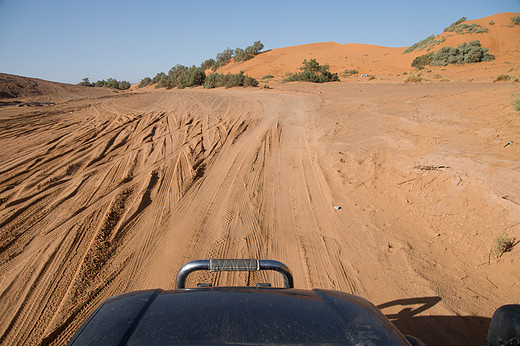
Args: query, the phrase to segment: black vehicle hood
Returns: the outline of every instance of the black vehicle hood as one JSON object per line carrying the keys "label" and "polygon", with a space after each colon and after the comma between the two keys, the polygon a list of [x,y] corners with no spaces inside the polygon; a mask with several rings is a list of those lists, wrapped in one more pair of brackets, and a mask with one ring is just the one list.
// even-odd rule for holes
{"label": "black vehicle hood", "polygon": [[370,303],[359,297],[336,291],[241,287],[220,287],[174,290],[150,290],[134,292],[109,298],[95,311],[70,341],[69,345],[114,345],[195,344],[297,344],[408,345],[407,339]]}

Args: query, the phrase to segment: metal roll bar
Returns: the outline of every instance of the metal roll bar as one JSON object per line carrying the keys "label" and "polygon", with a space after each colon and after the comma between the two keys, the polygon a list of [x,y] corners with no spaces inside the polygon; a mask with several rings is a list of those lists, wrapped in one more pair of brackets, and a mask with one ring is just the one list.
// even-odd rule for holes
{"label": "metal roll bar", "polygon": [[211,259],[207,260],[198,260],[192,261],[181,267],[176,276],[175,289],[180,289],[185,288],[186,279],[189,274],[195,271],[208,270],[211,272],[228,271],[251,271],[269,270],[276,271],[282,274],[284,283],[284,288],[293,288],[294,286],[292,274],[287,266],[283,263],[278,261],[272,260],[246,259]]}

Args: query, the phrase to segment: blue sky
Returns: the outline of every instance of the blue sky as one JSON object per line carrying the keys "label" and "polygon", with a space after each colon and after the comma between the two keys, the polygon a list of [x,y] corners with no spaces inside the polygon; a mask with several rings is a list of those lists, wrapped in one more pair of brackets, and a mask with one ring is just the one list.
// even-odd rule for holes
{"label": "blue sky", "polygon": [[93,81],[110,77],[135,83],[147,76],[153,77],[157,72],[166,72],[175,64],[197,65],[227,48],[246,47],[259,40],[269,49],[317,42],[362,43],[394,47],[408,46],[433,34],[438,34],[447,26],[461,17],[475,19],[502,12],[520,12],[520,0],[380,1],[317,1],[297,0],[227,1],[193,0],[189,1],[143,0],[0,0],[0,72],[76,84],[86,77]]}

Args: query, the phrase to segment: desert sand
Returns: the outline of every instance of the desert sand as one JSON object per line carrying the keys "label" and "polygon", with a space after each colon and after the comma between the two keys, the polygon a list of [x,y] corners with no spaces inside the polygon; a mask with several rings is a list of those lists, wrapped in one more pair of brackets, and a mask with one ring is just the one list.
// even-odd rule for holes
{"label": "desert sand", "polygon": [[[452,81],[404,84],[395,71],[410,70],[409,63],[392,67],[368,66],[382,76],[371,81],[352,79],[325,84],[270,82],[271,89],[256,88],[165,90],[136,90],[119,93],[2,75],[3,80],[26,81],[33,91],[13,88],[11,101],[49,101],[55,104],[35,107],[4,106],[0,108],[0,343],[5,344],[65,344],[102,300],[119,293],[150,288],[172,289],[177,269],[190,260],[206,258],[259,258],[280,260],[292,268],[296,287],[334,289],[362,296],[378,306],[400,330],[433,345],[484,344],[491,315],[500,305],[520,302],[519,245],[499,258],[492,252],[494,241],[501,233],[520,238],[520,114],[512,108],[512,96],[520,92],[518,83],[492,83],[493,78],[505,69],[520,68],[518,48],[508,48],[492,62],[467,66],[448,66],[442,73]],[[214,285],[244,285],[259,282],[282,283],[277,273],[253,273],[193,274],[188,285],[209,281]],[[283,52],[296,71],[305,48],[292,47],[259,54],[250,64]],[[403,60],[402,48],[348,46],[362,57],[365,50]],[[498,28],[518,39],[520,29],[500,26],[500,15],[493,17]],[[249,74],[265,75],[274,65],[250,66]],[[335,48],[336,43],[309,45],[318,54],[334,54],[322,46]],[[273,60],[281,67],[284,59]]]}

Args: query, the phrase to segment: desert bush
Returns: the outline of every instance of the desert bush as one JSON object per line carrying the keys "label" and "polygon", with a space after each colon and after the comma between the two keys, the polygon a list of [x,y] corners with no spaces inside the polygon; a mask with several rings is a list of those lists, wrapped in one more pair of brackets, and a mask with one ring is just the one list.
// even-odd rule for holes
{"label": "desert bush", "polygon": [[270,75],[266,75],[262,77],[262,80],[268,80],[272,78],[274,78],[274,76],[269,74]]}
{"label": "desert bush", "polygon": [[423,69],[425,65],[430,65],[431,61],[431,58],[433,53],[430,53],[420,56],[417,57],[412,61],[411,66],[419,69]]}
{"label": "desert bush", "polygon": [[164,72],[161,72],[157,73],[155,77],[152,80],[151,84],[155,84],[159,82],[162,78],[166,76]]}
{"label": "desert bush", "polygon": [[82,82],[78,83],[77,85],[92,87],[96,85],[94,83],[89,83],[89,78],[87,77],[82,79]]}
{"label": "desert bush", "polygon": [[507,252],[511,251],[516,244],[516,238],[514,237],[509,237],[507,233],[503,233],[496,237],[494,241],[494,247],[493,245],[492,251],[496,256],[498,258],[502,256],[505,252]]}
{"label": "desert bush", "polygon": [[319,83],[330,82],[335,81],[339,81],[338,73],[331,73],[329,70],[329,65],[324,65],[320,66],[318,62],[314,59],[311,59],[308,61],[305,59],[302,64],[304,66],[300,67],[301,72],[297,73],[289,73],[283,81],[303,81]]}
{"label": "desert bush", "polygon": [[212,68],[215,63],[215,60],[211,58],[206,60],[201,64],[201,68],[203,68],[205,70]]}
{"label": "desert bush", "polygon": [[467,18],[465,17],[463,17],[458,20],[450,25],[449,27],[445,28],[444,27],[444,32],[446,32],[453,31],[455,27],[467,20]]}
{"label": "desert bush", "polygon": [[106,86],[106,81],[104,80],[99,80],[95,82],[95,87],[102,87]]}
{"label": "desert bush", "polygon": [[260,52],[264,47],[264,45],[260,42],[262,41],[255,41],[251,47],[252,47],[252,51],[254,55],[256,55],[260,53]]}
{"label": "desert bush", "polygon": [[515,17],[510,17],[510,18],[514,25],[520,25],[520,16],[513,16]]}
{"label": "desert bush", "polygon": [[220,87],[231,88],[229,87],[242,86],[246,87],[249,86],[258,86],[258,81],[250,76],[243,74],[243,70],[238,74],[223,74],[213,73],[207,76],[204,84],[204,88],[208,89]]}
{"label": "desert bush", "polygon": [[179,74],[177,78],[177,86],[179,89],[183,89],[187,87],[191,87],[203,85],[206,79],[206,75],[203,68],[194,66],[193,66],[188,69],[186,69]]}
{"label": "desert bush", "polygon": [[495,23],[492,19],[489,23],[489,25],[493,26]]}
{"label": "desert bush", "polygon": [[121,81],[120,80],[119,85],[117,89],[124,90],[126,90],[130,88],[131,87],[131,83],[127,81]]}
{"label": "desert bush", "polygon": [[493,82],[497,82],[508,81],[519,82],[520,80],[518,77],[512,75],[506,74],[501,74],[497,76],[496,76]]}
{"label": "desert bush", "polygon": [[349,77],[353,75],[355,75],[359,73],[358,70],[354,69],[345,69],[341,74],[342,77]]}
{"label": "desert bush", "polygon": [[108,87],[114,89],[125,90],[130,88],[131,86],[130,82],[126,81],[117,81],[117,80],[113,78],[109,78],[105,81],[106,80],[98,80],[94,85],[94,86],[99,87]]}
{"label": "desert bush", "polygon": [[[459,34],[482,33],[488,32],[488,29],[478,24],[471,24],[463,23],[468,19],[465,17],[463,17],[457,21],[453,23],[448,27],[444,29],[444,32],[455,32]],[[489,25],[493,25],[495,23],[491,24],[491,21]]]}
{"label": "desert bush", "polygon": [[411,74],[407,76],[407,77],[404,81],[404,83],[417,83],[422,82],[422,78],[420,75],[412,74]]}
{"label": "desert bush", "polygon": [[463,43],[456,47],[444,47],[434,52],[431,56],[431,60],[430,65],[435,66],[445,66],[449,64],[455,64],[474,63],[484,61],[489,61],[494,59],[494,55],[490,54],[488,48],[482,48],[480,41],[476,40],[468,43]]}
{"label": "desert bush", "polygon": [[142,79],[139,84],[138,87],[141,88],[152,84],[152,79],[150,77],[146,77]]}
{"label": "desert bush", "polygon": [[439,44],[445,41],[447,39],[443,36],[438,36],[438,40],[436,35],[431,35],[425,39],[414,44],[405,50],[403,54],[408,53],[410,53],[416,50],[419,51],[423,50],[426,48],[427,51],[431,50],[434,46]]}

